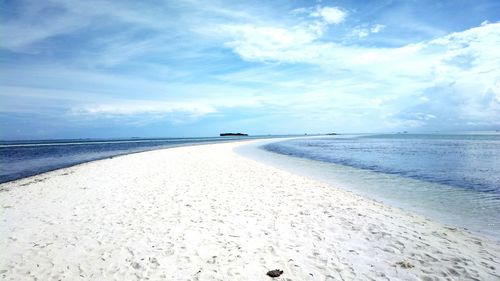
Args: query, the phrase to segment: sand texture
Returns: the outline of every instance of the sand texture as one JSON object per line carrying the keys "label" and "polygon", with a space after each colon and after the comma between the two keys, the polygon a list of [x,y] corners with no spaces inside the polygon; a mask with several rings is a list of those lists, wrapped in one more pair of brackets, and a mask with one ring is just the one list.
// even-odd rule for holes
{"label": "sand texture", "polygon": [[497,243],[367,199],[346,191],[247,159],[233,152],[233,148],[243,143],[226,143],[175,148],[128,155],[79,165],[0,185],[0,279],[6,280],[273,280],[265,274],[270,270],[281,268],[284,272],[277,280],[500,280],[500,247]]}

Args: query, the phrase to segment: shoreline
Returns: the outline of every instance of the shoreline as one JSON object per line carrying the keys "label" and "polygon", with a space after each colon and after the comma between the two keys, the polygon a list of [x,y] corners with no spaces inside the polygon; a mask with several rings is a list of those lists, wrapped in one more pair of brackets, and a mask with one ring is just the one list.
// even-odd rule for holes
{"label": "shoreline", "polygon": [[[148,149],[136,151],[131,151],[105,156],[95,158],[87,160],[82,160],[67,164],[63,164],[50,168],[43,169],[39,172],[33,173],[26,173],[26,175],[19,178],[16,178],[2,182],[0,180],[0,185],[3,184],[10,183],[15,181],[20,180],[50,172],[75,166],[101,160],[110,159],[117,157],[138,153],[154,151],[155,150],[160,150],[173,148],[187,146],[191,146],[220,143],[233,142],[249,141],[256,140],[261,140],[258,138],[254,138],[250,140],[248,139],[232,139],[215,141],[195,142],[190,143],[190,142],[175,144],[169,146],[161,147],[152,147]],[[140,142],[138,141],[127,141],[130,142]],[[64,145],[70,145],[69,143]],[[17,147],[19,145],[13,145]],[[42,146],[48,146],[47,144]]]}
{"label": "shoreline", "polygon": [[3,216],[0,247],[5,250],[0,260],[0,275],[6,280],[25,280],[31,277],[70,279],[83,278],[93,280],[133,280],[145,278],[175,280],[270,280],[265,272],[277,268],[284,270],[283,280],[337,280],[393,278],[407,280],[448,278],[494,280],[500,277],[500,246],[495,242],[458,229],[454,229],[406,211],[379,203],[333,186],[260,163],[237,154],[232,150],[250,141],[186,146],[149,151],[93,161],[1,184],[0,200]]}
{"label": "shoreline", "polygon": [[[236,147],[236,153],[252,160],[298,175],[319,181],[344,190],[350,191],[365,198],[431,219],[449,227],[455,227],[490,240],[500,244],[500,228],[498,213],[493,207],[484,205],[468,206],[468,201],[480,200],[485,198],[482,194],[466,189],[389,174],[366,170],[354,167],[289,155],[285,155],[267,150],[263,146],[275,141],[269,140]],[[476,218],[477,214],[470,207],[490,210],[486,217],[482,216],[480,222]],[[450,197],[442,197],[447,193]]]}

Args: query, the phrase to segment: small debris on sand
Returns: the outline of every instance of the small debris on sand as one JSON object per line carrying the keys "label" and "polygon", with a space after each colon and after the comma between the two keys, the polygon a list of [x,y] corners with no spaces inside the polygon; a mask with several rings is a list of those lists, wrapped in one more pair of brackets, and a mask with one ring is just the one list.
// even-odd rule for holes
{"label": "small debris on sand", "polygon": [[401,261],[396,263],[398,265],[399,265],[403,268],[413,268],[414,266],[414,265],[407,261]]}
{"label": "small debris on sand", "polygon": [[268,270],[267,275],[273,278],[278,277],[282,274],[283,274],[283,271],[278,269],[273,270],[269,271]]}

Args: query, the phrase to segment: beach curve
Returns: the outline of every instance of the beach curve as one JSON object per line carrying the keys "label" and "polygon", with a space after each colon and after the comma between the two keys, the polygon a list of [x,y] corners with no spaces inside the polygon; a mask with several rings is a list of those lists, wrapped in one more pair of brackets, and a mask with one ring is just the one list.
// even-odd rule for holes
{"label": "beach curve", "polygon": [[179,147],[138,153],[83,164],[0,185],[2,224],[0,230],[0,276],[6,280],[146,280],[271,280],[265,273],[276,268],[285,271],[277,280],[438,280],[442,279],[477,280],[498,280],[500,276],[500,247],[497,243],[461,230],[448,227],[420,216],[367,199],[350,192],[260,163],[235,153],[233,149],[246,142]]}

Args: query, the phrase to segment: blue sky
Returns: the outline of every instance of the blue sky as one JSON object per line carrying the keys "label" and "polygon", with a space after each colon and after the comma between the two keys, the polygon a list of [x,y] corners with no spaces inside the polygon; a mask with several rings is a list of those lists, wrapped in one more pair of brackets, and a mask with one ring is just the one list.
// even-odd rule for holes
{"label": "blue sky", "polygon": [[221,132],[232,131],[265,134],[344,132],[361,132],[499,130],[500,123],[500,2],[496,0],[484,1],[382,1],[112,1],[76,0],[26,1],[1,1],[0,36],[0,139],[32,139],[98,137],[213,136]]}

